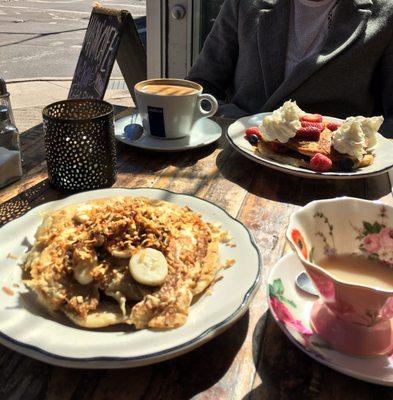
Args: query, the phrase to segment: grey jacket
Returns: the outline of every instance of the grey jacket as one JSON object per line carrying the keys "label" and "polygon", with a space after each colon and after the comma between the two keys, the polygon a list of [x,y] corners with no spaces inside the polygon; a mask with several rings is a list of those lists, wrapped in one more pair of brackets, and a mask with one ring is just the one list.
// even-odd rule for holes
{"label": "grey jacket", "polygon": [[284,81],[286,50],[291,0],[226,0],[198,59],[187,78],[201,83],[206,90],[221,100],[229,99],[229,104],[221,105],[219,112],[222,116],[237,118],[241,116],[277,109],[286,99],[296,100],[305,111],[343,118],[354,115],[384,115],[385,121],[382,130],[386,136],[393,137],[393,0],[341,0],[338,4],[329,34],[319,54],[303,60]]}

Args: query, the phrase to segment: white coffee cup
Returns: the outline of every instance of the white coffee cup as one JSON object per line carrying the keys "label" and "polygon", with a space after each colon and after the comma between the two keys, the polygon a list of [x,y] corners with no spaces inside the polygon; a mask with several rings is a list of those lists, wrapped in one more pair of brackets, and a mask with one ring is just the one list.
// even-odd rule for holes
{"label": "white coffee cup", "polygon": [[[217,100],[212,96],[208,94],[202,94],[203,89],[202,86],[194,82],[180,79],[152,79],[137,83],[134,88],[137,105],[145,131],[152,136],[163,139],[175,139],[184,137],[190,135],[193,127],[197,121],[214,115],[218,108]],[[201,104],[204,100],[208,101],[211,106],[209,111],[204,110]]]}

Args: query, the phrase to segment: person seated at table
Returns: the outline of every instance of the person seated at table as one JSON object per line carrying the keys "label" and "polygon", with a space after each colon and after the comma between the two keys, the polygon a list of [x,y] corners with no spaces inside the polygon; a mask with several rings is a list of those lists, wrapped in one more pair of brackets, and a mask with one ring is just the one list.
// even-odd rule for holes
{"label": "person seated at table", "polygon": [[393,1],[383,0],[226,0],[196,62],[187,78],[201,84],[207,92],[216,96],[221,104],[218,114],[224,117],[237,118],[242,116],[276,109],[286,100],[296,100],[299,106],[307,112],[337,117],[383,115],[386,120],[381,130],[384,135],[393,137]]}

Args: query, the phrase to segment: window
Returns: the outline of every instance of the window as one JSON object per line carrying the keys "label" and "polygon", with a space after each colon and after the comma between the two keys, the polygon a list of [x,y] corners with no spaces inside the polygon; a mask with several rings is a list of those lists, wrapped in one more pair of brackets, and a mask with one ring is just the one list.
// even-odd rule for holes
{"label": "window", "polygon": [[147,33],[148,69],[148,74],[149,78],[158,77],[172,77],[183,78],[194,63],[202,47],[205,40],[213,25],[215,19],[219,12],[224,0],[147,0]]}

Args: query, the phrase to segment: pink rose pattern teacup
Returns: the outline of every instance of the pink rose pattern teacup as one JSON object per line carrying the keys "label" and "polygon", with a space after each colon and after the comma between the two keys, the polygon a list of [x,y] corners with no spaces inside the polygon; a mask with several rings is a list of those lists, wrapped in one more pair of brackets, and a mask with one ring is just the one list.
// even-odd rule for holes
{"label": "pink rose pattern teacup", "polygon": [[352,253],[362,254],[385,263],[387,268],[393,268],[393,208],[369,201],[349,198],[340,198],[313,202],[291,216],[287,237],[320,294],[320,300],[315,302],[311,314],[312,329],[338,350],[348,353],[365,356],[385,354],[393,350],[392,324],[393,310],[393,291],[386,291],[353,283],[344,283],[334,278],[325,270],[319,267],[316,262],[325,256]]}

